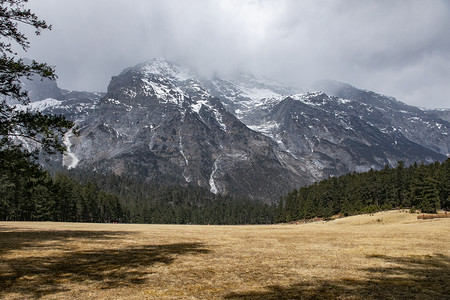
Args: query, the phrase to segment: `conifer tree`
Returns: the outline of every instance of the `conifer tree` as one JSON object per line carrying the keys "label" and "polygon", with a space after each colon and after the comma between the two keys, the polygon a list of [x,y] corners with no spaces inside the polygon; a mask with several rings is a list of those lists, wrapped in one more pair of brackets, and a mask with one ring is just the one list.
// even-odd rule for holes
{"label": "conifer tree", "polygon": [[437,188],[437,184],[438,182],[434,179],[430,177],[426,177],[424,181],[422,192],[422,200],[420,206],[420,210],[421,208],[422,212],[429,213],[436,213],[437,210],[440,209],[440,201],[438,192]]}
{"label": "conifer tree", "polygon": [[[34,150],[48,153],[63,152],[65,148],[62,142],[63,135],[73,127],[73,123],[66,120],[63,116],[45,115],[39,112],[27,110],[20,110],[12,103],[29,104],[28,92],[23,90],[21,84],[22,79],[37,76],[54,80],[56,76],[54,70],[46,64],[33,61],[29,64],[17,57],[14,47],[19,47],[26,51],[30,46],[28,39],[19,29],[19,23],[32,27],[38,36],[42,30],[52,29],[45,21],[41,20],[24,5],[28,0],[0,0],[0,152],[19,150],[24,157],[36,157],[24,146],[23,141],[27,142],[27,146],[34,145]],[[0,153],[0,160],[6,159],[7,153]]]}
{"label": "conifer tree", "polygon": [[440,209],[450,210],[450,158],[441,164],[437,162],[429,165],[415,164],[406,168],[401,161],[394,170],[387,167],[379,171],[371,170],[365,173],[354,173],[345,175],[338,178],[331,178],[300,189],[296,198],[292,198],[292,192],[281,198],[277,210],[279,216],[281,211],[285,217],[292,216],[293,212],[300,211],[300,218],[310,218],[315,216],[328,217],[334,214],[350,215],[360,213],[371,213],[381,210],[399,207],[411,207],[420,209],[424,213],[435,212]]}

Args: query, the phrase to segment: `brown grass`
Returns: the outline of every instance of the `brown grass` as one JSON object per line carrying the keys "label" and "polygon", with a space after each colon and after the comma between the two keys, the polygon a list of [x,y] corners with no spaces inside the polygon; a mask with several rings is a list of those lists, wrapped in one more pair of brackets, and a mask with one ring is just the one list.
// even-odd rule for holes
{"label": "brown grass", "polygon": [[41,298],[48,299],[278,299],[450,299],[450,219],[417,220],[417,215],[398,211],[391,211],[372,215],[350,217],[328,222],[319,222],[303,225],[217,226],[134,225],[13,222],[0,222],[0,298],[7,299]]}

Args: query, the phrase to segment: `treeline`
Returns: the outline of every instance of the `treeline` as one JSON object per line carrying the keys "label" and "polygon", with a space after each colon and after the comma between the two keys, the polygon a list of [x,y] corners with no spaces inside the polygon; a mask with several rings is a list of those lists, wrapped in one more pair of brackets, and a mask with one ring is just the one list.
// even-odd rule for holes
{"label": "treeline", "polygon": [[214,195],[207,190],[196,187],[162,186],[112,175],[106,176],[79,170],[62,173],[56,173],[52,175],[37,165],[32,164],[18,152],[10,151],[1,151],[0,155],[11,155],[0,159],[2,172],[0,176],[0,220],[15,221],[97,222],[184,224],[257,224],[274,223],[275,207],[255,201],[227,196]]}
{"label": "treeline", "polygon": [[227,224],[231,225],[236,224],[265,224],[274,222],[274,207],[258,202],[251,201],[247,199],[238,199],[228,196],[216,196],[203,189],[182,187],[160,187],[154,186],[153,192],[156,197],[144,197],[136,201],[127,202],[127,206],[129,214],[129,220],[134,223],[152,223],[175,224],[216,224],[223,225]]}
{"label": "treeline", "polygon": [[318,217],[328,218],[336,214],[347,215],[352,215],[360,213],[369,213],[392,208],[408,208],[417,209],[423,212],[432,213],[439,209],[450,209],[450,158],[442,163],[437,162],[429,165],[421,165],[415,164],[406,168],[403,162],[399,162],[396,168],[390,168],[386,166],[383,170],[377,171],[371,170],[365,173],[352,173],[337,178],[333,177],[316,183],[310,186],[295,190],[280,199],[276,214],[276,222],[289,222],[294,220],[307,219]]}
{"label": "treeline", "polygon": [[86,184],[93,181],[104,191],[118,196],[127,213],[127,222],[138,223],[183,224],[260,224],[273,223],[275,218],[275,207],[259,202],[240,197],[216,195],[205,189],[193,186],[169,186],[158,184],[150,184],[144,181],[113,175],[103,175],[95,173],[88,174],[76,169],[67,172],[68,176]]}
{"label": "treeline", "polygon": [[292,192],[280,199],[278,205],[270,205],[244,198],[215,195],[205,189],[192,186],[167,186],[111,175],[107,176],[80,170],[50,173],[37,165],[33,164],[17,150],[0,150],[0,220],[32,221],[91,222],[149,223],[172,224],[264,224],[322,217],[327,218],[337,214],[348,215],[373,212],[397,207],[417,209],[425,213],[435,212],[439,209],[450,209],[450,158],[442,163],[437,162],[430,165],[413,165],[406,168],[401,161],[396,168],[386,168],[382,170],[348,174],[337,178],[330,178]]}
{"label": "treeline", "polygon": [[43,170],[40,166],[30,163],[29,159],[17,150],[1,150],[0,167],[2,171],[0,178],[0,220],[13,221],[39,221],[96,222],[110,222],[122,220],[127,221],[127,213],[125,208],[118,197],[101,190],[94,183],[82,184],[62,174],[57,174],[52,178],[48,172]]}

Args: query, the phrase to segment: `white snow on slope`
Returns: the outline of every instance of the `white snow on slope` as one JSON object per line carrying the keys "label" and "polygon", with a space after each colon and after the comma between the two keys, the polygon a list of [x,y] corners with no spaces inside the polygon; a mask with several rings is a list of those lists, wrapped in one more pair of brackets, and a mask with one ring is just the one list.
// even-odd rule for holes
{"label": "white snow on slope", "polygon": [[258,88],[254,87],[255,88],[240,87],[241,91],[241,92],[240,96],[248,98],[256,102],[258,102],[262,99],[267,98],[273,98],[281,95],[272,91],[272,90],[262,88]]}
{"label": "white snow on slope", "polygon": [[24,110],[29,109],[33,111],[42,111],[47,108],[60,106],[62,103],[62,101],[51,98],[47,98],[47,99],[29,103],[28,105],[22,105],[20,104],[16,105],[16,109],[20,110]]}
{"label": "white snow on slope", "polygon": [[293,92],[291,89],[276,81],[261,79],[257,79],[250,75],[251,76],[241,76],[236,79],[227,79],[217,78],[212,81],[213,85],[218,97],[227,99],[240,107],[235,110],[238,117],[243,117],[251,110],[257,107],[267,106],[271,104],[275,104],[281,101],[283,94],[288,95]]}
{"label": "white snow on slope", "polygon": [[221,156],[220,154],[215,161],[212,168],[212,172],[211,173],[209,182],[210,186],[210,191],[215,194],[218,194],[219,192],[216,186],[214,179],[214,175],[218,169],[217,163]]}
{"label": "white snow on slope", "polygon": [[226,131],[227,128],[223,121],[223,119],[222,115],[219,111],[218,109],[211,105],[209,101],[205,99],[200,99],[202,100],[197,100],[196,102],[191,104],[191,108],[193,112],[197,113],[202,121],[204,122],[203,118],[201,117],[200,112],[201,108],[204,107],[208,110],[212,112],[221,129],[221,130]]}
{"label": "white snow on slope", "polygon": [[63,156],[63,165],[67,167],[68,169],[75,168],[79,162],[79,160],[76,156],[75,153],[71,152],[71,148],[72,144],[70,140],[70,139],[73,135],[72,132],[68,132],[64,137],[64,138],[63,142],[67,149]]}
{"label": "white snow on slope", "polygon": [[[213,105],[209,101],[211,96],[205,87],[195,79],[198,77],[192,70],[171,63],[163,59],[157,58],[140,66],[140,71],[144,74],[144,78],[141,78],[142,83],[141,88],[146,96],[154,96],[160,99],[160,103],[172,103],[181,107],[187,98],[190,98],[189,91],[195,94],[191,99],[191,109],[200,116],[200,111],[203,107],[212,112],[218,124],[223,132],[227,129],[220,111]],[[179,88],[177,82],[184,82],[185,88]],[[157,75],[157,80],[153,77]]]}
{"label": "white snow on slope", "polygon": [[184,81],[189,79],[195,77],[195,74],[189,69],[176,64],[171,63],[166,60],[162,58],[156,58],[152,60],[145,63],[140,66],[141,71],[148,76],[149,75],[159,75],[170,78],[170,79],[180,81]]}
{"label": "white snow on slope", "polygon": [[274,121],[268,121],[270,122],[265,122],[258,125],[247,126],[251,129],[257,132],[259,132],[267,136],[271,137],[274,132],[276,132],[280,125],[280,124]]}
{"label": "white snow on slope", "polygon": [[314,98],[322,95],[326,95],[322,92],[318,91],[316,92],[312,92],[304,94],[298,94],[290,96],[293,100],[295,100],[300,101],[308,105],[313,106],[321,106],[325,103],[323,102],[318,102],[312,101]]}
{"label": "white snow on slope", "polygon": [[210,107],[209,102],[206,100],[199,100],[192,104],[191,103],[191,107],[192,111],[198,114],[203,106],[211,108]]}
{"label": "white snow on slope", "polygon": [[179,144],[180,150],[179,148],[180,153],[183,157],[185,161],[185,167],[183,171],[182,175],[185,179],[186,182],[191,182],[191,177],[186,175],[186,170],[189,164],[189,162],[184,152],[184,150],[182,142],[181,128],[180,128],[178,133],[179,135]]}
{"label": "white snow on slope", "polygon": [[187,98],[188,96],[187,94],[177,87],[169,87],[168,85],[159,83],[142,78],[143,85],[142,86],[144,92],[147,96],[154,95],[159,99],[163,100],[162,104],[163,103],[172,103],[178,105],[182,105],[186,96]]}
{"label": "white snow on slope", "polygon": [[214,108],[213,111],[213,115],[214,113],[215,118],[219,125],[221,129],[222,130],[226,132],[227,128],[223,121],[222,116],[222,115],[218,110]]}

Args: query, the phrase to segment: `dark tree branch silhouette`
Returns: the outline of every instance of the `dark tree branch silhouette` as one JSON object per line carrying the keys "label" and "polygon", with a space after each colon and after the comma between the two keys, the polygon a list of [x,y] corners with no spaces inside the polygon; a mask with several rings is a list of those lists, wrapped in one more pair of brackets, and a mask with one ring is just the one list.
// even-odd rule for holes
{"label": "dark tree branch silhouette", "polygon": [[[22,89],[21,81],[25,78],[30,79],[35,76],[55,80],[56,76],[54,69],[46,64],[33,61],[29,64],[17,56],[13,49],[13,44],[19,46],[25,51],[30,47],[27,37],[19,31],[19,24],[23,24],[34,28],[37,35],[43,30],[52,28],[23,5],[28,1],[26,0],[1,0],[0,5],[0,131],[0,151],[20,150],[26,156],[31,156],[30,145],[39,151],[43,151],[48,153],[63,152],[65,149],[62,139],[65,133],[69,131],[74,126],[73,122],[66,120],[63,116],[45,115],[39,112],[18,109],[13,103],[29,104],[28,92]],[[28,148],[23,144],[27,144]]]}

